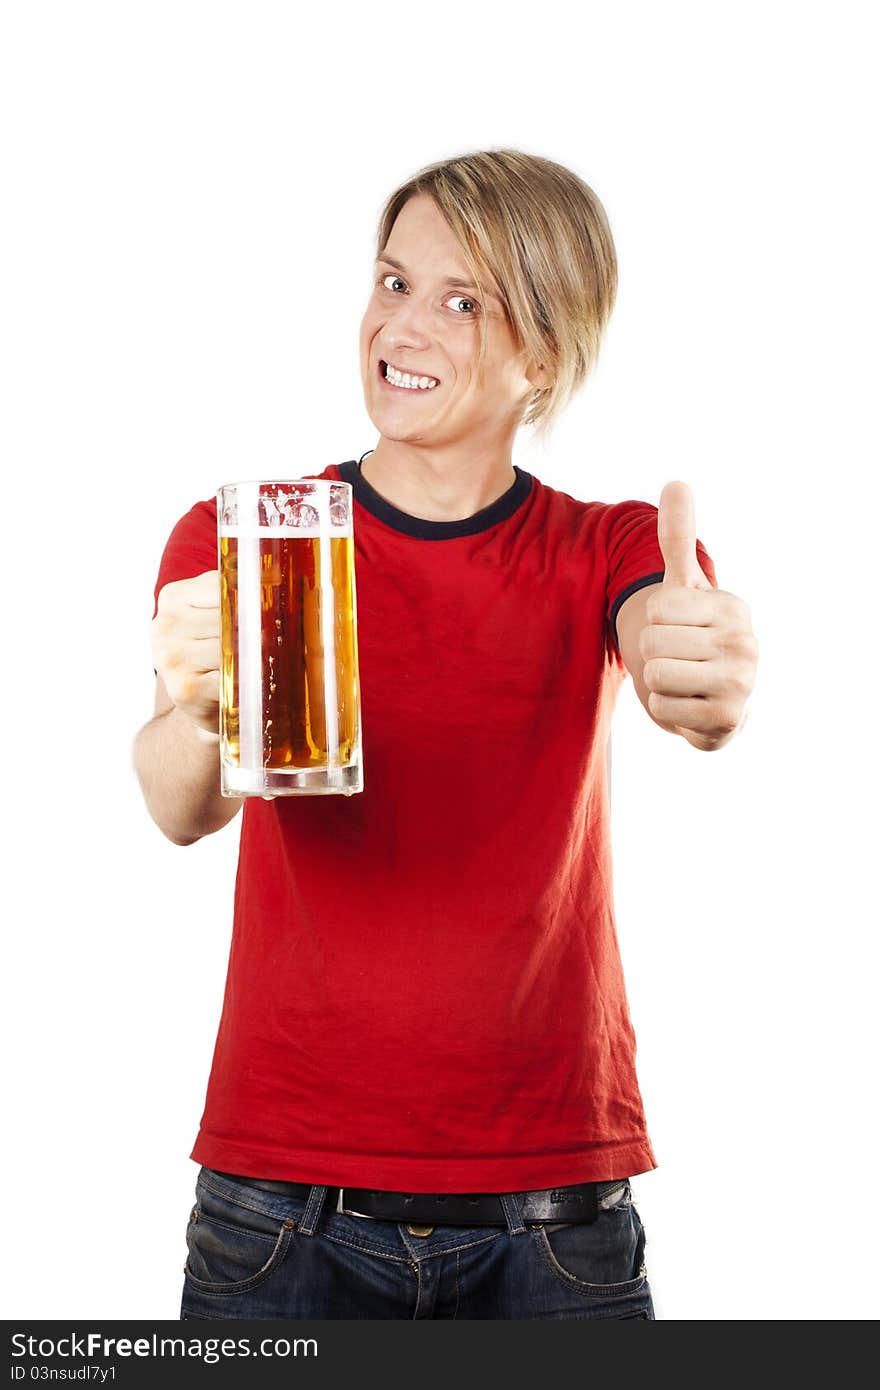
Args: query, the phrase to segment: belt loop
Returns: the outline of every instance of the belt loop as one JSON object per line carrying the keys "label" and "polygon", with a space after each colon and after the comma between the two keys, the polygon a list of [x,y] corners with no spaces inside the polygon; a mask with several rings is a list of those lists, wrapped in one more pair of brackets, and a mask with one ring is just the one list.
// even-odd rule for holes
{"label": "belt loop", "polygon": [[327,1189],[327,1185],[320,1185],[314,1184],[311,1189],[302,1218],[297,1228],[300,1234],[311,1236],[314,1232],[315,1226],[320,1215]]}
{"label": "belt loop", "polygon": [[499,1198],[506,1220],[509,1235],[517,1235],[525,1232],[525,1226],[522,1221],[521,1208],[521,1195],[516,1193],[500,1193]]}

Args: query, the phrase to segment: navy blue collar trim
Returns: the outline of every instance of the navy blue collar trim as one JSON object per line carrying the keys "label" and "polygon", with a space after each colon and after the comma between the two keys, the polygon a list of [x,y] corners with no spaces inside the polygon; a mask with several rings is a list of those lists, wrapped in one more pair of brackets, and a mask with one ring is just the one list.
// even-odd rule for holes
{"label": "navy blue collar trim", "polygon": [[449,521],[435,521],[413,516],[397,508],[380,495],[365,479],[360,470],[360,460],[349,460],[339,465],[340,478],[352,486],[354,498],[370,513],[389,527],[409,536],[425,540],[445,540],[477,534],[509,518],[524,502],[531,490],[532,475],[514,465],[516,479],[509,489],[492,503],[467,518]]}

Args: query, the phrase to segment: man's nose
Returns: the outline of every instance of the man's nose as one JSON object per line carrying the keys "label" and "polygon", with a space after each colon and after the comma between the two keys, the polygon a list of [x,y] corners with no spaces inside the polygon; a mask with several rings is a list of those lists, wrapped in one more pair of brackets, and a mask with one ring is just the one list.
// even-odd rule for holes
{"label": "man's nose", "polygon": [[430,327],[431,309],[429,305],[412,296],[393,306],[387,321],[387,335],[391,342],[406,343],[418,346],[429,346],[431,339]]}

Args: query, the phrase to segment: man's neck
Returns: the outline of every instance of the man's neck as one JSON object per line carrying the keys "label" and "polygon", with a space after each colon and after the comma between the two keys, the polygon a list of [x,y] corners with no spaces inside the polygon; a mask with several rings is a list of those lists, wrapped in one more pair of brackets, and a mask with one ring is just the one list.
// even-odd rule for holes
{"label": "man's neck", "polygon": [[481,456],[478,450],[466,456],[433,451],[380,438],[379,443],[361,462],[361,475],[387,502],[410,515],[433,521],[449,521],[465,519],[490,505],[510,489],[516,480],[509,449],[498,457]]}

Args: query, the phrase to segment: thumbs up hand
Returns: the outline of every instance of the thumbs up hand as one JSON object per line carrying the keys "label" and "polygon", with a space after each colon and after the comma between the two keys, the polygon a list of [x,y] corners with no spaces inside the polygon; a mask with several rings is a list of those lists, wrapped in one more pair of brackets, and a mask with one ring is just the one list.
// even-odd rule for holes
{"label": "thumbs up hand", "polygon": [[677,480],[663,487],[658,511],[658,539],[665,565],[664,582],[654,587],[645,605],[646,623],[640,635],[639,652],[644,661],[643,680],[649,691],[648,708],[653,718],[665,728],[683,735],[693,745],[707,751],[721,746],[744,724],[747,700],[754,686],[758,652],[748,606],[733,594],[714,588],[699,565],[693,499],[689,486]]}

